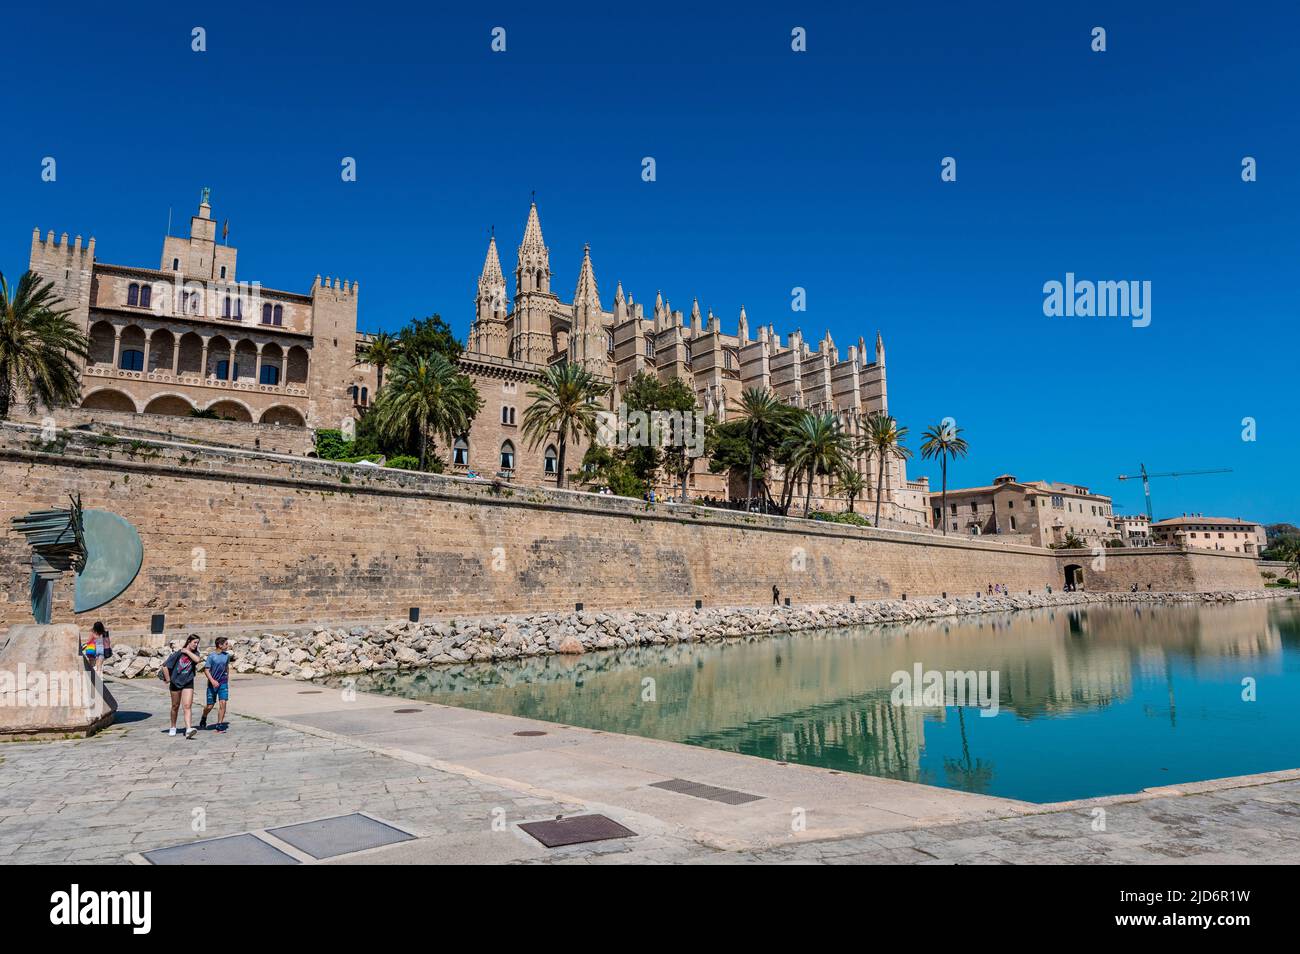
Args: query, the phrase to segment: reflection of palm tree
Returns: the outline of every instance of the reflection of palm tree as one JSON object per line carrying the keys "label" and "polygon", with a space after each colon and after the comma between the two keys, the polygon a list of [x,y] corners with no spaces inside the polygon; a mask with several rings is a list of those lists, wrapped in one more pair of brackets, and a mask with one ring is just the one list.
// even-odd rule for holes
{"label": "reflection of palm tree", "polygon": [[981,793],[987,792],[993,780],[995,769],[992,763],[979,759],[972,760],[964,717],[964,707],[957,707],[957,712],[962,748],[962,756],[960,760],[944,757],[944,771],[951,785],[966,791]]}

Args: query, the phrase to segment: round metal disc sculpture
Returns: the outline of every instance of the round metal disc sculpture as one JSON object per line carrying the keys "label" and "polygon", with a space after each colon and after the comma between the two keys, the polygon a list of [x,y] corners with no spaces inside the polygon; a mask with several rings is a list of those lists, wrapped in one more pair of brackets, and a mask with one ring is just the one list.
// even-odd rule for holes
{"label": "round metal disc sculpture", "polygon": [[142,567],[143,546],[137,531],[130,522],[113,512],[82,509],[79,496],[73,496],[70,508],[43,510],[12,518],[12,527],[25,535],[32,550],[31,602],[33,617],[39,625],[51,622],[53,585],[69,568],[75,572],[74,612],[83,613],[109,603],[129,587]]}

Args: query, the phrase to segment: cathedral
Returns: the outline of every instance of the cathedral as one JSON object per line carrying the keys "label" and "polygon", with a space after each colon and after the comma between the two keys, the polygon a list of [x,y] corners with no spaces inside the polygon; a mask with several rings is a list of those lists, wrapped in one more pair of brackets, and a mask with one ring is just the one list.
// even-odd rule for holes
{"label": "cathedral", "polygon": [[[610,384],[609,410],[618,408],[623,388],[641,371],[688,383],[704,413],[723,421],[738,415],[741,392],[749,388],[768,389],[786,403],[814,412],[838,414],[848,434],[859,436],[864,418],[873,411],[888,412],[885,347],[878,332],[871,352],[861,336],[842,358],[828,331],[813,349],[797,329],[783,343],[771,323],[752,328],[744,306],[740,306],[735,334],[723,333],[719,316],[693,302],[688,318],[657,292],[651,314],[617,282],[610,311],[603,305],[589,246],[584,248],[571,301],[553,292],[550,259],[535,201],[530,208],[516,257],[514,295],[510,298],[494,235],[490,240],[475,299],[475,315],[460,368],[473,379],[486,403],[469,434],[453,448],[451,472],[504,473],[527,483],[555,482],[555,447],[529,447],[520,433],[523,412],[539,374],[552,363],[576,362]],[[882,524],[928,526],[928,480],[908,481],[904,460],[887,463],[882,501]],[[745,488],[728,488],[726,475],[709,474],[706,458],[699,458],[687,483],[689,496],[744,497]],[[856,505],[863,512],[875,511],[875,465],[864,456],[857,462],[869,488]],[[813,489],[814,508],[846,510],[846,501],[830,496],[829,479],[819,477]],[[568,460],[575,469],[583,448],[569,448]],[[777,494],[781,475],[777,473],[772,492]],[[666,483],[661,492],[675,493]]]}

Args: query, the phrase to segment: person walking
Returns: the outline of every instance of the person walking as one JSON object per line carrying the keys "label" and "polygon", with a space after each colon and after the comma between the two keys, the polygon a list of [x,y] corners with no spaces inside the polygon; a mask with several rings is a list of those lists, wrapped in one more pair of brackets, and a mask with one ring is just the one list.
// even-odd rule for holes
{"label": "person walking", "polygon": [[216,638],[214,651],[207,656],[205,674],[207,678],[207,688],[206,703],[201,716],[198,729],[206,729],[208,716],[213,707],[217,705],[217,721],[213,728],[220,733],[224,733],[228,727],[226,720],[227,707],[229,696],[229,669],[231,658],[228,648],[228,640],[225,636]]}
{"label": "person walking", "polygon": [[198,734],[191,724],[191,711],[196,667],[202,660],[198,652],[199,638],[197,634],[189,634],[182,646],[168,657],[159,676],[168,682],[171,695],[170,727],[169,736],[175,736],[177,732],[176,723],[179,710],[184,707],[185,738],[192,739]]}
{"label": "person walking", "polygon": [[772,595],[773,605],[779,605],[780,601],[780,592],[777,585],[775,583],[772,588]]}

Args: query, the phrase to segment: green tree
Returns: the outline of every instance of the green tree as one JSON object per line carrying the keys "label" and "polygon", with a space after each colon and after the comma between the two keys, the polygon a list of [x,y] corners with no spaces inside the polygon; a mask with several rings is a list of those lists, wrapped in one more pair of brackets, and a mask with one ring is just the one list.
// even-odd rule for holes
{"label": "green tree", "polygon": [[0,272],[0,420],[6,419],[13,403],[17,401],[25,405],[28,413],[35,413],[39,404],[48,408],[78,403],[80,395],[79,369],[72,357],[87,359],[90,343],[68,317],[70,310],[58,308],[52,282],[41,282],[36,273],[29,271],[22,275],[16,288],[12,290]]}
{"label": "green tree", "polygon": [[938,458],[941,465],[941,522],[944,535],[947,535],[948,511],[946,496],[947,474],[948,460],[966,456],[969,449],[967,441],[961,437],[961,429],[945,420],[931,426],[923,433],[923,441],[920,448],[922,457],[926,459]]}
{"label": "green tree", "polygon": [[852,453],[850,453],[843,466],[837,473],[833,492],[838,495],[843,495],[848,500],[849,513],[854,513],[854,502],[863,492],[865,488],[865,480],[855,467]]}
{"label": "green tree", "polygon": [[1300,538],[1287,538],[1282,545],[1281,557],[1288,565],[1287,572],[1295,577],[1297,585],[1300,585]]}
{"label": "green tree", "polygon": [[788,466],[792,473],[802,473],[806,475],[805,516],[809,514],[813,480],[817,474],[833,474],[843,469],[852,452],[851,443],[848,437],[843,431],[838,417],[830,412],[819,415],[805,412],[787,435],[786,444]]}
{"label": "green tree", "polygon": [[534,402],[525,410],[522,421],[522,432],[534,449],[553,432],[558,432],[557,487],[564,487],[567,443],[570,437],[576,442],[594,437],[596,429],[597,399],[605,395],[610,388],[580,365],[566,363],[550,367],[543,372],[537,388],[528,394]]}
{"label": "green tree", "polygon": [[876,495],[875,525],[879,526],[885,466],[890,459],[905,460],[911,458],[911,451],[902,444],[908,432],[908,428],[899,425],[893,416],[877,411],[871,413],[867,418],[864,445],[876,458],[878,471]]}
{"label": "green tree", "polygon": [[420,319],[412,319],[398,332],[397,341],[401,351],[409,355],[419,355],[440,354],[449,361],[454,363],[464,351],[463,346],[453,334],[449,325],[437,314]]}
{"label": "green tree", "polygon": [[380,331],[364,347],[360,356],[361,360],[374,366],[377,370],[376,399],[383,386],[384,370],[394,362],[400,353],[400,348],[398,340],[387,332]]}
{"label": "green tree", "polygon": [[742,392],[740,408],[741,419],[745,422],[745,433],[749,449],[747,473],[748,487],[746,501],[746,508],[752,507],[755,468],[758,467],[762,482],[766,484],[766,469],[773,450],[780,442],[784,425],[787,419],[783,405],[769,389],[749,388]]}
{"label": "green tree", "polygon": [[458,372],[447,358],[436,352],[425,355],[404,352],[393,365],[389,385],[379,396],[373,410],[378,433],[389,439],[414,440],[418,442],[420,467],[425,470],[428,459],[428,439],[441,437],[448,443],[468,431],[483,402],[469,377]]}

